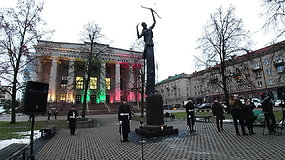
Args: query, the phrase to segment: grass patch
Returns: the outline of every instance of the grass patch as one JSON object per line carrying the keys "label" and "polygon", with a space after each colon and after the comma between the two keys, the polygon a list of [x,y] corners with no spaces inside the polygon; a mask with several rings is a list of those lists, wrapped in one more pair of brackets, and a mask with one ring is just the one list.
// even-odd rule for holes
{"label": "grass patch", "polygon": [[[0,140],[16,138],[21,138],[24,136],[17,133],[18,132],[23,132],[30,131],[31,125],[32,124],[28,121],[24,121],[18,122],[15,124],[10,124],[10,122],[6,121],[0,121]],[[62,120],[54,120],[52,121],[35,121],[35,127],[34,125],[35,130],[38,130],[48,125],[56,125],[57,128],[68,128],[68,125],[66,121]]]}

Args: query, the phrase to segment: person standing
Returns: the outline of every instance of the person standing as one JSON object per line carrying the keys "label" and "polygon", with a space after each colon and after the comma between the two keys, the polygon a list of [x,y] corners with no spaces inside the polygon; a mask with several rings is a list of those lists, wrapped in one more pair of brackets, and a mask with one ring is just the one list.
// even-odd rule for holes
{"label": "person standing", "polygon": [[52,112],[50,108],[49,108],[48,112],[48,116],[47,120],[50,120],[50,117]]}
{"label": "person standing", "polygon": [[245,102],[243,110],[244,108],[244,116],[246,124],[248,128],[249,133],[250,135],[255,134],[253,130],[253,123],[255,119],[253,111],[255,107],[253,103],[252,104],[251,99],[246,99]]}
{"label": "person standing", "polygon": [[269,134],[275,134],[276,132],[275,127],[276,123],[275,116],[273,112],[274,101],[272,99],[272,95],[271,93],[267,93],[262,95],[262,99],[261,104],[262,110],[264,114],[266,124],[269,131]]}
{"label": "person standing", "polygon": [[120,133],[123,137],[122,136],[121,142],[129,142],[128,137],[128,135],[130,131],[130,121],[132,117],[131,116],[131,111],[130,107],[127,103],[127,99],[125,97],[122,101],[122,103],[119,107],[118,112],[118,117],[120,128]]}
{"label": "person standing", "polygon": [[245,130],[244,125],[244,121],[242,113],[243,110],[242,109],[243,105],[241,101],[238,99],[238,95],[233,95],[232,99],[230,103],[230,112],[232,116],[233,120],[236,133],[236,135],[240,136],[238,125],[238,120],[241,127],[242,133],[244,135],[248,135]]}
{"label": "person standing", "polygon": [[67,116],[67,120],[69,123],[70,134],[73,135],[75,135],[76,124],[76,120],[78,116],[78,113],[76,109],[75,110],[75,106],[71,106],[71,110],[69,111]]}
{"label": "person standing", "polygon": [[190,99],[192,98],[188,98],[188,101],[186,105],[185,106],[187,117],[187,124],[189,127],[190,132],[195,132],[194,128],[195,122],[194,106],[194,102]]}
{"label": "person standing", "polygon": [[56,120],[57,118],[57,116],[58,112],[56,108],[54,111],[54,116]]}
{"label": "person standing", "polygon": [[219,132],[222,130],[223,130],[223,119],[225,118],[224,116],[224,112],[223,108],[220,103],[219,103],[217,99],[215,99],[213,104],[212,105],[212,113],[216,120],[216,122],[217,128]]}

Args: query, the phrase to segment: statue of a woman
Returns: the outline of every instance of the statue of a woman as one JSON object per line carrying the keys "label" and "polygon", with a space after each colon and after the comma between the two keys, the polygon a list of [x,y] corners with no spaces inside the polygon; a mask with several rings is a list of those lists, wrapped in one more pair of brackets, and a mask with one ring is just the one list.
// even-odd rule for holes
{"label": "statue of a woman", "polygon": [[156,23],[156,22],[153,9],[150,9],[152,14],[153,20],[154,21],[152,25],[148,28],[147,29],[147,24],[144,22],[141,23],[141,24],[143,28],[141,34],[139,34],[139,32],[138,28],[139,24],[136,26],[137,30],[137,35],[138,39],[142,37],[144,37],[144,44],[145,42],[144,53],[143,58],[146,59],[147,63],[147,78],[146,89],[146,93],[147,95],[152,94],[154,94],[155,90],[155,69],[154,60],[154,56],[153,45],[154,47],[153,38],[153,34],[152,30],[154,27]]}

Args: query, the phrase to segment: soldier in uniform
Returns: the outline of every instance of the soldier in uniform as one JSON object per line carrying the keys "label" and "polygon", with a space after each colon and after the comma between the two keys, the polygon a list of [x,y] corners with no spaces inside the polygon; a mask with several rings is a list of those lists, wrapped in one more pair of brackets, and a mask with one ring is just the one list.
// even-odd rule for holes
{"label": "soldier in uniform", "polygon": [[78,113],[76,109],[75,110],[75,106],[72,106],[70,111],[69,111],[67,116],[67,120],[69,123],[70,134],[73,135],[75,135],[76,123],[76,118],[78,117]]}
{"label": "soldier in uniform", "polygon": [[188,97],[188,101],[185,107],[187,115],[187,124],[189,127],[190,132],[195,132],[194,128],[195,122],[194,107],[194,102],[189,98]]}
{"label": "soldier in uniform", "polygon": [[130,131],[130,125],[131,115],[131,111],[130,107],[127,103],[127,99],[125,97],[122,101],[122,103],[119,107],[118,112],[118,116],[120,127],[120,134],[124,136],[123,137],[121,140],[123,142],[129,142],[128,137],[128,135]]}

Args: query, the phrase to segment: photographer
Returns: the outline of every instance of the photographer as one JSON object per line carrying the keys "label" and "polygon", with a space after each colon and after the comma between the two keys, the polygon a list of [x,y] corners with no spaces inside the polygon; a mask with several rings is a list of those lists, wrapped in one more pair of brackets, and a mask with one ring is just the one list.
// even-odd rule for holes
{"label": "photographer", "polygon": [[273,97],[272,93],[265,93],[262,95],[262,99],[261,104],[262,110],[264,114],[266,124],[269,131],[269,134],[275,134],[276,132],[275,127],[276,123],[275,116],[273,112],[273,108],[274,104]]}

